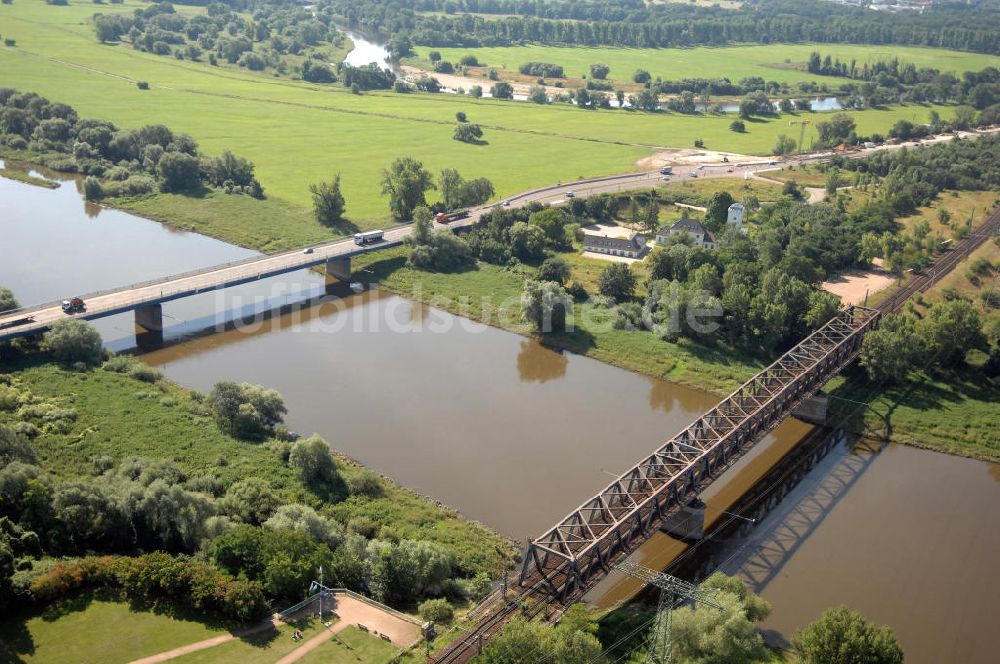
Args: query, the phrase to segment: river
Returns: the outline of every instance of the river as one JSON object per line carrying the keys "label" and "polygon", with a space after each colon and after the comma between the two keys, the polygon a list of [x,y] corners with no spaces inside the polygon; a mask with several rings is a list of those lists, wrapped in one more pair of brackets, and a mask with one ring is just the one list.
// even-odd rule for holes
{"label": "river", "polygon": [[[338,449],[418,492],[431,496],[518,540],[541,532],[713,403],[714,396],[611,367],[584,357],[552,351],[530,340],[376,290],[340,298],[325,296],[323,279],[306,271],[165,304],[166,347],[140,356],[180,384],[204,390],[220,379],[246,380],[275,387],[286,397],[289,427],[302,433],[319,432]],[[994,629],[993,604],[1000,591],[994,568],[1000,549],[1000,466],[904,447],[874,450],[843,445],[828,453],[753,527],[728,540],[718,560],[726,571],[747,577],[775,609],[763,626],[772,640],[782,642],[828,607],[845,603],[894,628],[911,662],[993,662],[1000,638]],[[72,177],[54,191],[0,178],[0,284],[11,287],[25,305],[242,258],[253,252],[117,211],[85,204]],[[710,521],[735,518],[725,514],[813,429],[789,419],[705,493]],[[662,570],[688,547],[660,533],[639,550],[638,559]],[[122,351],[135,345],[132,317],[124,315],[95,321],[110,346]],[[636,585],[614,574],[586,598],[606,608],[633,595]],[[290,311],[237,324],[247,312],[267,310],[289,304]]]}

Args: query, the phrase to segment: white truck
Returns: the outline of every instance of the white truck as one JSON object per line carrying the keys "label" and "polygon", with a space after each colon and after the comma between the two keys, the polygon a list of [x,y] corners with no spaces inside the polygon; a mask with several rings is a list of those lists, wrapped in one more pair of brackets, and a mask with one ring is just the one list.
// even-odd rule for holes
{"label": "white truck", "polygon": [[373,243],[380,242],[384,239],[384,230],[374,230],[369,232],[356,233],[354,237],[354,241],[356,245],[362,246]]}

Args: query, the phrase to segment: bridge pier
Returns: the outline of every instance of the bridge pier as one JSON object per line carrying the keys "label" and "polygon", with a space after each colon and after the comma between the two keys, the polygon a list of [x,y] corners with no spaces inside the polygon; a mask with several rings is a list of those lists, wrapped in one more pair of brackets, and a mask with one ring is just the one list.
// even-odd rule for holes
{"label": "bridge pier", "polygon": [[829,397],[820,390],[815,395],[805,399],[792,411],[791,415],[808,423],[820,426],[826,426],[827,413]]}
{"label": "bridge pier", "polygon": [[701,540],[704,536],[706,504],[699,499],[695,497],[677,511],[666,518],[660,529],[667,534],[682,540]]}
{"label": "bridge pier", "polygon": [[138,347],[143,350],[158,348],[163,346],[163,326],[162,307],[159,303],[139,307],[134,310],[135,320],[135,334]]}
{"label": "bridge pier", "polygon": [[338,286],[350,280],[352,271],[351,258],[347,257],[344,258],[332,258],[327,260],[325,268],[325,290],[328,295],[333,295],[339,292]]}

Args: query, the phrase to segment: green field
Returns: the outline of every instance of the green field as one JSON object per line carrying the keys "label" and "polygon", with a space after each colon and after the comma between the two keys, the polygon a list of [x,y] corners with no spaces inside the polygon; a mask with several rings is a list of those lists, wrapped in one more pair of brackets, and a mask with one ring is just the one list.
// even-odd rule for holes
{"label": "green field", "polygon": [[[21,1],[3,7],[2,37],[16,38],[16,47],[0,47],[0,85],[33,91],[75,106],[85,116],[106,118],[128,128],[158,122],[193,135],[206,153],[216,154],[228,148],[253,160],[272,205],[290,204],[292,211],[279,220],[271,207],[250,205],[233,220],[231,206],[220,200],[201,202],[201,211],[184,219],[183,201],[161,201],[159,197],[134,205],[137,212],[161,219],[179,219],[186,225],[215,236],[259,248],[274,248],[300,241],[311,242],[352,231],[354,226],[326,230],[310,218],[308,185],[341,172],[350,221],[364,229],[387,224],[387,205],[378,188],[379,171],[399,155],[415,155],[433,171],[454,166],[467,177],[489,176],[501,197],[536,186],[634,169],[636,161],[664,147],[689,147],[700,137],[708,148],[768,154],[778,134],[791,132],[787,117],[750,123],[748,132],[737,134],[728,129],[730,118],[602,111],[434,95],[382,92],[354,95],[339,86],[320,86],[143,53],[124,45],[101,45],[96,41],[89,20],[94,11],[133,11],[137,1],[98,6],[78,0],[65,7]],[[884,131],[900,118],[925,121],[930,107],[912,106],[855,113],[860,133]],[[487,145],[473,146],[451,140],[455,113],[460,109],[485,128]],[[140,92],[134,85],[137,80],[149,81],[152,89]],[[815,123],[823,114],[811,114]]]}
{"label": "green field", "polygon": [[51,607],[39,614],[26,617],[14,616],[4,620],[0,628],[0,661],[30,664],[74,664],[95,663],[118,664],[202,640],[226,634],[225,628],[209,626],[190,617],[133,609],[127,603],[89,597],[80,597]]}
{"label": "green field", "polygon": [[472,54],[488,66],[516,71],[521,64],[535,61],[562,65],[568,78],[579,78],[589,74],[590,64],[602,63],[610,67],[609,80],[632,82],[632,74],[639,68],[665,80],[678,80],[686,78],[727,78],[735,82],[744,77],[761,77],[768,81],[792,84],[809,80],[838,87],[848,79],[810,74],[803,68],[813,50],[847,62],[855,60],[860,64],[896,58],[905,63],[959,73],[969,70],[978,71],[986,67],[1000,65],[1000,57],[975,53],[915,47],[836,44],[773,44],[740,46],[649,49],[574,46],[570,47],[539,45],[473,48],[439,48],[419,47],[415,49],[417,60],[424,60],[430,50],[440,51],[443,60],[457,63],[463,55]]}

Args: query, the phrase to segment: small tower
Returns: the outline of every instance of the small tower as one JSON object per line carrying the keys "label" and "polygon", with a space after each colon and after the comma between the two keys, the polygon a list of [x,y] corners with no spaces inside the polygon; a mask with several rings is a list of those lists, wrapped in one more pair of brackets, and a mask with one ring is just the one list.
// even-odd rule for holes
{"label": "small tower", "polygon": [[742,227],[745,219],[745,208],[743,204],[737,202],[732,204],[728,209],[727,221],[727,225],[738,229]]}

